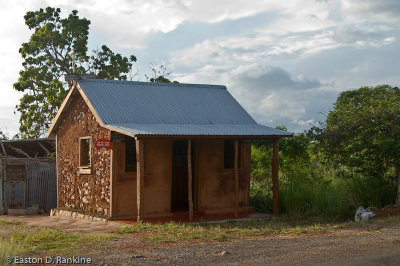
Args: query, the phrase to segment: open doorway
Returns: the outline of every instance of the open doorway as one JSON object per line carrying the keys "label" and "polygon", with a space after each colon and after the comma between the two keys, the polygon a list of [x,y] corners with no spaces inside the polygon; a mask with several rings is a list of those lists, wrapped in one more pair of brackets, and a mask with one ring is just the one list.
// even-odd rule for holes
{"label": "open doorway", "polygon": [[[189,207],[188,200],[188,173],[187,148],[188,142],[185,140],[178,140],[173,142],[173,147],[172,170],[172,178],[171,201],[171,211],[175,212],[178,211],[188,211]],[[192,176],[193,180],[192,182],[192,186],[193,196],[195,189],[194,190],[195,179],[194,163],[195,147],[194,142],[192,140],[191,151]]]}

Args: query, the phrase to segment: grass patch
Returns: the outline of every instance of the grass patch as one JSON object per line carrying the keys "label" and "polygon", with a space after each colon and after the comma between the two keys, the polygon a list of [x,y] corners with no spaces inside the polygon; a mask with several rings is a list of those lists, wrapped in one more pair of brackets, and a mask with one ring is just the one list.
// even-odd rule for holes
{"label": "grass patch", "polygon": [[152,224],[139,224],[131,226],[123,226],[114,231],[114,233],[121,234],[137,234],[142,241],[151,242],[175,242],[186,241],[190,242],[195,241],[220,241],[220,242],[247,237],[278,235],[300,235],[314,233],[324,233],[335,229],[345,227],[340,224],[321,223],[317,223],[302,225],[299,224],[295,225],[285,222],[281,219],[261,219],[256,220],[236,222],[235,221],[217,224],[208,224],[204,223],[196,224],[174,223],[150,225]]}
{"label": "grass patch", "polygon": [[50,255],[77,255],[85,251],[102,248],[105,243],[104,241],[114,238],[116,236],[108,235],[86,235],[67,233],[61,230],[45,228],[35,228],[33,229],[25,228],[21,222],[10,222],[0,221],[0,229],[5,229],[5,233],[0,236],[0,259],[11,255],[11,257],[19,255],[36,254],[43,252]]}
{"label": "grass patch", "polygon": [[64,255],[74,255],[75,250],[88,249],[86,248],[96,249],[102,247],[102,242],[111,238],[109,235],[102,235],[94,236],[90,235],[70,234],[58,229],[40,228],[32,231],[24,232],[15,232],[11,234],[10,241],[24,248],[29,253],[34,253],[40,251],[46,251],[51,254]]}
{"label": "grass patch", "polygon": [[0,228],[4,227],[15,226],[22,226],[24,225],[20,222],[16,221],[10,221],[12,222],[0,220]]}
{"label": "grass patch", "polygon": [[332,232],[343,229],[365,230],[377,233],[382,233],[384,227],[400,223],[400,215],[378,219],[376,218],[364,223],[336,221],[318,216],[314,217],[305,217],[301,218],[293,216],[282,216],[278,218],[263,219],[243,221],[238,222],[234,221],[216,224],[204,223],[195,224],[183,223],[152,224],[140,223],[136,225],[130,225],[122,226],[112,232],[116,234],[135,234],[138,239],[145,242],[200,242],[217,241],[221,242],[241,239],[249,237],[276,236],[298,236],[310,234],[322,234]]}
{"label": "grass patch", "polygon": [[9,238],[4,238],[0,237],[0,264],[3,263],[2,259],[8,257],[12,257],[23,254],[26,252],[26,249],[20,245]]}

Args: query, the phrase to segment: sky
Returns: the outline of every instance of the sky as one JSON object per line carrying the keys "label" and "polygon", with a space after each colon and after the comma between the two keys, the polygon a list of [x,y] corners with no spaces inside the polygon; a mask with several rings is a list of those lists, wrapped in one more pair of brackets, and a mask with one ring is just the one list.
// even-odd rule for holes
{"label": "sky", "polygon": [[62,16],[66,16],[74,9],[78,10],[78,15],[91,21],[88,46],[91,51],[104,44],[116,52],[126,55],[134,54],[138,60],[134,65],[134,72],[139,73],[132,80],[146,81],[145,74],[150,75],[150,65],[165,65],[171,74],[168,78],[184,83],[211,84],[227,85],[228,90],[258,123],[269,126],[286,125],[289,131],[299,133],[324,120],[340,92],[365,86],[375,86],[383,84],[399,86],[400,68],[400,0],[293,0],[289,1],[269,0],[123,0],[88,0],[84,1],[38,0],[0,0],[2,7],[0,11],[0,74],[0,129],[11,136],[18,132],[18,114],[13,114],[22,94],[13,89],[13,85],[18,79],[19,72],[22,68],[22,60],[18,51],[22,43],[28,41],[31,34],[24,22],[25,13],[49,6],[62,8]]}

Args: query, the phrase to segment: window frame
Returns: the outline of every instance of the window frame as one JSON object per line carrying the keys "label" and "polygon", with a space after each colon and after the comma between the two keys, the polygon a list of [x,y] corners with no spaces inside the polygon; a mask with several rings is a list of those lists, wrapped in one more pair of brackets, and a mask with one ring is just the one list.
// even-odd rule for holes
{"label": "window frame", "polygon": [[[129,139],[131,137],[125,137],[125,141],[124,142],[125,146],[124,153],[124,173],[130,174],[133,173],[137,173],[137,156],[136,151],[137,149],[136,144],[136,140],[135,138]],[[127,169],[127,146],[128,142],[132,142],[134,147],[135,147],[134,151],[135,163],[131,165],[134,169],[134,171],[128,171],[131,169]]]}
{"label": "window frame", "polygon": [[[90,136],[86,136],[82,137],[79,137],[79,173],[82,174],[91,174],[92,158],[92,137]],[[83,165],[82,164],[82,154],[83,144],[82,146],[83,141],[87,141],[85,140],[89,140],[88,155],[89,164]]]}

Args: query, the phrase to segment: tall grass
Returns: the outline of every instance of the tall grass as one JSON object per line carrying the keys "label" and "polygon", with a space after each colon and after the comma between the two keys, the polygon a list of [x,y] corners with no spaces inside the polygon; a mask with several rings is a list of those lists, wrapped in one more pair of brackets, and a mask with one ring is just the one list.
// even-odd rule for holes
{"label": "tall grass", "polygon": [[347,197],[349,203],[352,208],[356,208],[361,205],[362,206],[373,206],[379,208],[389,205],[393,204],[395,201],[397,192],[396,187],[396,182],[392,179],[385,176],[380,177],[368,176],[363,176],[359,174],[354,174],[342,180],[344,187],[346,191]]}
{"label": "tall grass", "polygon": [[[334,219],[341,219],[352,218],[356,210],[360,205],[365,207],[372,206],[379,208],[394,203],[396,195],[396,185],[389,179],[381,179],[356,175],[349,178],[343,178],[321,177],[316,179],[312,179],[308,177],[289,179],[281,182],[280,187],[280,206],[283,213],[294,216],[322,216]],[[260,211],[270,212],[272,208],[272,185],[264,179],[256,178],[252,178],[250,193],[250,203]]]}
{"label": "tall grass", "polygon": [[316,181],[312,180],[297,180],[292,180],[282,185],[280,195],[282,211],[291,215],[302,216],[310,215],[315,216],[324,216],[334,218],[347,218],[351,213],[351,207],[348,202],[346,192],[340,182],[332,182],[325,180],[320,180]]}
{"label": "tall grass", "polygon": [[[280,160],[279,168],[280,194],[280,204],[282,213],[295,216],[322,216],[332,218],[352,218],[356,210],[359,206],[369,207],[367,206],[381,207],[395,203],[396,196],[396,182],[392,177],[388,177],[385,173],[375,172],[360,174],[357,169],[341,168],[337,169],[325,158],[318,147],[313,143],[303,133],[288,139],[281,140],[279,156]],[[267,141],[257,141],[252,144],[252,154],[250,192],[250,204],[261,211],[272,212],[272,197],[271,166],[272,144]]]}

